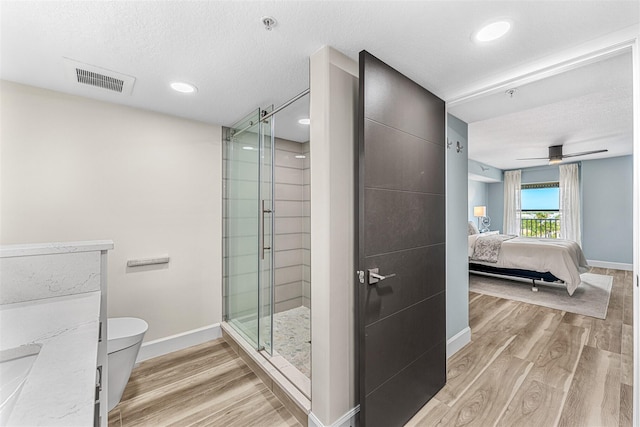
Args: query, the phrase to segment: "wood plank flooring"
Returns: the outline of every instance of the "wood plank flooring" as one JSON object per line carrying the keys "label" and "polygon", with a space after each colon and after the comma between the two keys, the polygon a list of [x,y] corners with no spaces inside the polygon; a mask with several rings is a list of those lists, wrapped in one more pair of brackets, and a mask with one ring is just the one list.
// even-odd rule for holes
{"label": "wood plank flooring", "polygon": [[[572,426],[588,427],[630,426],[632,418],[633,329],[632,324],[632,272],[593,268],[592,273],[611,275],[615,278],[606,321],[470,292],[469,312],[472,342],[448,360],[448,384],[406,425],[413,426]],[[295,426],[300,424],[227,343],[220,339],[144,362],[134,370],[121,402],[109,415],[109,427],[146,426]]]}
{"label": "wood plank flooring", "polygon": [[632,415],[633,331],[633,287],[632,272],[591,268],[592,273],[610,275],[614,277],[607,318],[603,320],[474,293],[470,293],[469,315],[472,332],[472,342],[448,360],[447,385],[409,421],[408,426],[572,426],[588,427],[631,426]]}
{"label": "wood plank flooring", "polygon": [[151,426],[300,426],[293,416],[223,339],[216,340],[143,362],[134,369],[121,401],[109,414],[109,427]]}

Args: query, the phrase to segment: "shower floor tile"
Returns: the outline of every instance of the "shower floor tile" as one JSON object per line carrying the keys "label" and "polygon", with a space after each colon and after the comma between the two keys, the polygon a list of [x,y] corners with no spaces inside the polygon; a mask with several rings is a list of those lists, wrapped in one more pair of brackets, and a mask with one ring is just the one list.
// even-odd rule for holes
{"label": "shower floor tile", "polygon": [[311,375],[310,362],[311,357],[310,326],[310,309],[306,307],[302,306],[274,314],[273,319],[273,328],[274,350],[287,360],[309,379]]}

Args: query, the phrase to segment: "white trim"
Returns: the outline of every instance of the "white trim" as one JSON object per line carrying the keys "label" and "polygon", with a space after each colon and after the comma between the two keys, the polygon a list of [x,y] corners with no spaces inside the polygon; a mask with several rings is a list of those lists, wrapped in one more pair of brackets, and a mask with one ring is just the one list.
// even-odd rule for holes
{"label": "white trim", "polygon": [[142,344],[140,351],[136,360],[137,363],[173,352],[219,338],[222,336],[220,324],[216,323],[211,325],[170,336],[147,342]]}
{"label": "white trim", "polygon": [[613,269],[628,271],[633,271],[633,264],[603,261],[593,260],[586,260],[590,267],[595,267]]}
{"label": "white trim", "polygon": [[634,227],[633,234],[633,252],[634,272],[635,286],[633,286],[634,336],[634,349],[633,353],[634,363],[633,362],[634,370],[633,376],[634,380],[633,393],[633,425],[636,426],[640,425],[640,395],[639,391],[640,385],[640,370],[639,366],[640,360],[640,290],[638,287],[640,282],[639,278],[640,272],[640,228],[638,225],[640,222],[640,83],[640,44],[640,30],[637,30],[635,37],[631,46],[632,50],[633,66],[633,118],[634,122],[633,127],[633,158],[634,164],[633,173],[634,177],[633,206],[633,221]]}
{"label": "white trim", "polygon": [[471,341],[471,331],[470,327],[466,327],[460,331],[455,335],[448,340],[447,341],[447,349],[446,354],[448,358],[456,353],[465,346]]}
{"label": "white trim", "polygon": [[454,92],[447,93],[445,99],[452,107],[482,96],[502,92],[506,89],[523,85],[602,60],[608,57],[618,54],[632,46],[639,30],[639,25],[633,25],[595,40],[588,42],[509,70],[503,73],[496,74],[487,79],[475,82],[467,87],[459,88]]}
{"label": "white trim", "polygon": [[356,417],[360,410],[360,405],[356,406],[344,414],[337,420],[328,426],[325,426],[317,417],[311,411],[308,416],[308,427],[356,427]]}

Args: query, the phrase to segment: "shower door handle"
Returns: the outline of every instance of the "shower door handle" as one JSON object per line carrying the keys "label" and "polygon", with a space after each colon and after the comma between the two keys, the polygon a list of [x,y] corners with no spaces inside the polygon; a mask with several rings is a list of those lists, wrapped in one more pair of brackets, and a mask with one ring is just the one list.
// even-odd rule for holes
{"label": "shower door handle", "polygon": [[261,200],[260,215],[260,232],[259,237],[260,257],[263,261],[264,257],[265,250],[270,250],[272,247],[264,245],[265,238],[264,213],[272,213],[272,210],[268,209],[265,209],[265,200],[263,199]]}

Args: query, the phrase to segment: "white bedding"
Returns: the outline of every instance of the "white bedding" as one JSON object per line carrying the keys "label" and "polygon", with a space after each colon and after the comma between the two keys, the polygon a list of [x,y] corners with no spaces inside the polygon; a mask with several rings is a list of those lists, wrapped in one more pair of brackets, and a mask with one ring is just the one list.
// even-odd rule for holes
{"label": "white bedding", "polygon": [[581,281],[580,274],[587,271],[588,264],[580,247],[577,243],[568,240],[519,237],[503,242],[500,251],[497,262],[493,263],[471,260],[476,239],[482,238],[482,234],[468,235],[468,256],[473,263],[481,264],[501,268],[508,268],[530,270],[540,272],[549,272],[561,280],[565,282],[569,295],[572,295]]}

